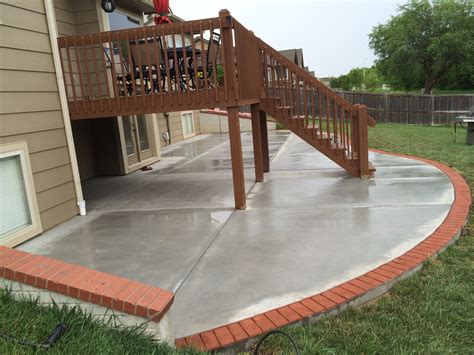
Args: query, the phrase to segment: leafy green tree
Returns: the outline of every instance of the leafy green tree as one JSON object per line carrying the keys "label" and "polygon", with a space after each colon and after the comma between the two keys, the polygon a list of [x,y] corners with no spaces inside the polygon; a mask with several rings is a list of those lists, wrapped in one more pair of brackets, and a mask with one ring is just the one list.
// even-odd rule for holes
{"label": "leafy green tree", "polygon": [[347,91],[354,90],[361,90],[363,89],[371,91],[382,87],[383,81],[377,69],[375,68],[352,68],[348,74],[342,75],[338,77],[332,77],[330,80],[330,87],[340,89]]}
{"label": "leafy green tree", "polygon": [[472,76],[473,65],[469,62],[474,56],[474,2],[470,0],[457,1],[453,0],[438,1],[418,0],[413,0],[405,5],[400,6],[398,15],[392,17],[386,24],[376,26],[370,35],[370,45],[378,58],[376,62],[377,67],[392,87],[407,90],[417,89],[423,86],[425,94],[429,94],[435,86],[449,78],[456,81],[459,74],[464,78],[464,85],[473,85]]}

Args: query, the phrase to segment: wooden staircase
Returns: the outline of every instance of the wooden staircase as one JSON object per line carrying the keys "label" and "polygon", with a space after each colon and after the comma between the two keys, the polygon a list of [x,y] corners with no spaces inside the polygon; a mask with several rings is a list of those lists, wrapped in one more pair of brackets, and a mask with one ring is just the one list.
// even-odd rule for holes
{"label": "wooden staircase", "polygon": [[[239,208],[244,206],[244,192],[238,107],[244,105],[252,105],[252,126],[256,137],[253,143],[259,146],[263,140],[264,151],[255,154],[257,161],[264,160],[268,166],[268,155],[265,146],[265,113],[272,116],[287,128],[346,170],[354,177],[369,178],[375,169],[368,162],[368,126],[375,126],[375,120],[368,115],[366,107],[353,104],[339,95],[256,36],[241,24],[226,10],[221,10],[219,17],[171,24],[58,38],[58,47],[62,65],[64,85],[67,96],[68,111],[72,120],[88,119],[206,109],[218,107],[226,108],[229,113],[229,131],[233,153],[234,187],[239,195]],[[178,48],[177,43],[186,43],[190,45]],[[264,180],[259,172],[257,181]]]}
{"label": "wooden staircase", "polygon": [[260,39],[255,37],[260,51],[263,68],[263,94],[259,103],[260,109],[271,116],[288,129],[343,168],[355,177],[370,178],[376,170],[368,160],[368,126],[375,126],[375,120],[368,115],[366,106],[354,105],[324,85],[306,71],[296,65]]}

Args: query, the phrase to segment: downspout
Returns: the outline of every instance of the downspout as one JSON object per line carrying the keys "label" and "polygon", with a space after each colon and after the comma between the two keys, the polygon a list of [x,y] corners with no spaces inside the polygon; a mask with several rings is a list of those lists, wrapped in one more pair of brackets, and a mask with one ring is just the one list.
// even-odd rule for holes
{"label": "downspout", "polygon": [[58,34],[57,29],[53,0],[44,0],[45,7],[52,52],[59,93],[63,119],[68,149],[72,170],[78,209],[81,216],[86,215],[86,208],[82,190],[82,189],[73,136],[68,106],[66,90],[64,82],[59,49],[57,45],[57,38]]}

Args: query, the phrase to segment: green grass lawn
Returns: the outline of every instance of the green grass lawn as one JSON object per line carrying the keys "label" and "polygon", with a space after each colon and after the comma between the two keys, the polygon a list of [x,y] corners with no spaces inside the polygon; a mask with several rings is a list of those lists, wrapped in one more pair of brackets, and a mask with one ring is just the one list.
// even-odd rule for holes
{"label": "green grass lawn", "polygon": [[[295,339],[304,355],[322,352],[337,353],[454,353],[474,353],[474,220],[472,211],[470,223],[464,231],[461,239],[434,261],[427,262],[421,272],[397,285],[385,296],[374,302],[356,309],[347,311],[338,316],[325,319],[310,327],[290,327],[286,329]],[[171,348],[156,344],[135,330],[114,329],[106,326],[107,321],[97,323],[77,310],[68,311],[55,308],[49,309],[37,306],[34,302],[14,302],[6,293],[0,297],[0,329],[18,337],[34,340],[44,340],[57,323],[66,322],[71,329],[49,353],[125,354],[174,353]],[[369,131],[371,147],[388,151],[415,155],[439,161],[454,168],[468,180],[474,192],[474,146],[465,145],[466,130],[458,130],[457,143],[453,143],[453,129],[446,127],[426,127],[382,124]],[[266,344],[266,353],[282,354],[291,352],[288,342],[278,338],[270,338]],[[19,354],[32,352],[32,350],[0,339],[0,353]]]}

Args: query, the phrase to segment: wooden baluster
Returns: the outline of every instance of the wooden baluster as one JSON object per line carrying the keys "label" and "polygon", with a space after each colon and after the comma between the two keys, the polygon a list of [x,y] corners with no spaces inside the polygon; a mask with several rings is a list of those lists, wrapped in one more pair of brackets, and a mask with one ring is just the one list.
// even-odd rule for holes
{"label": "wooden baluster", "polygon": [[306,78],[303,78],[303,93],[304,109],[303,128],[307,128],[309,124],[308,110],[307,105],[307,93]]}
{"label": "wooden baluster", "polygon": [[330,104],[329,99],[328,92],[326,89],[325,96],[325,117],[326,121],[327,139],[328,137],[327,144],[329,148],[331,144],[331,138],[330,119]]}
{"label": "wooden baluster", "polygon": [[290,112],[290,116],[294,117],[296,110],[295,112],[294,97],[293,90],[294,92],[293,85],[293,72],[291,71],[289,71],[289,90],[290,102],[289,106],[291,107]]}
{"label": "wooden baluster", "polygon": [[[163,42],[161,39],[156,32],[156,26],[152,26],[152,31],[154,46],[154,50],[156,62],[157,82],[158,88],[158,92],[160,99],[160,104],[162,108],[164,106],[163,91],[164,87],[166,83],[165,82],[166,78],[163,78],[161,74],[161,65],[162,65],[161,61],[165,62],[164,56],[166,55],[162,51],[163,48],[159,44]],[[152,87],[153,94],[155,94],[156,87]],[[160,39],[158,42],[158,36]],[[155,83],[151,84],[155,86]],[[163,87],[162,84],[162,79],[163,81]]]}
{"label": "wooden baluster", "polygon": [[270,96],[269,89],[269,82],[268,63],[268,55],[266,51],[266,47],[263,47],[262,52],[263,73],[263,75],[264,80],[263,81],[264,89],[266,97],[268,97]]}
{"label": "wooden baluster", "polygon": [[351,142],[353,155],[352,156],[353,160],[355,158],[357,159],[358,169],[360,166],[360,162],[359,141],[359,134],[358,129],[359,131],[358,116],[358,104],[354,105],[351,111]]}
{"label": "wooden baluster", "polygon": [[[224,43],[226,40],[232,40],[232,35],[228,36],[227,38],[223,38],[222,16],[220,16],[218,20],[220,33],[222,34],[222,40],[225,47],[222,52],[222,62],[225,66],[228,63],[232,63],[232,69],[234,65],[234,61],[231,55],[231,47],[233,47],[233,44],[229,45],[226,43]],[[233,76],[233,71],[228,71],[224,66],[224,90],[225,100],[227,101],[229,100],[228,93],[229,87],[228,80],[230,79],[227,74],[231,74],[231,72]],[[214,78],[215,83],[215,88],[217,88],[217,71],[216,56],[212,55],[213,62]],[[210,37],[211,36],[210,40],[213,40],[213,30],[211,29]],[[231,56],[232,59],[230,60],[227,59],[226,56]],[[234,84],[233,89],[237,91],[237,88]],[[212,47],[213,49],[215,44],[212,41]],[[217,97],[217,90],[216,92],[216,99]],[[230,28],[228,31],[232,31]]]}
{"label": "wooden baluster", "polygon": [[[127,83],[127,73],[126,66],[124,62],[125,58],[123,52],[121,41],[120,37],[118,32],[116,32],[117,45],[119,53],[119,57],[120,65],[122,72],[122,84],[124,88],[125,103],[126,103],[127,110],[130,110],[130,104],[129,100],[130,100],[129,96],[134,94],[129,92],[129,87]],[[131,80],[130,84],[133,89],[133,85],[132,83],[134,79],[133,76],[133,72],[129,75],[131,76]],[[128,67],[130,68],[130,64]],[[113,52],[113,47],[112,50]]]}
{"label": "wooden baluster", "polygon": [[[144,39],[145,55],[146,59],[145,57],[146,62],[144,70],[148,69],[147,70],[148,74],[148,83],[150,86],[149,91],[150,89],[150,94],[153,108],[156,108],[155,97],[153,82],[152,64],[156,61],[151,61],[151,56],[150,49],[149,40],[147,32],[147,29],[144,29],[143,32]],[[146,90],[148,90],[148,87],[146,87]]]}
{"label": "wooden baluster", "polygon": [[322,108],[322,107],[321,88],[320,86],[318,89],[318,108],[319,132],[319,136],[322,144],[323,134],[323,127]]}
{"label": "wooden baluster", "polygon": [[165,66],[165,70],[168,81],[168,90],[169,102],[172,107],[174,105],[172,92],[172,83],[170,66],[168,54],[168,49],[167,38],[166,38],[164,26],[161,26],[162,33],[162,37],[163,51]]}
{"label": "wooden baluster", "polygon": [[[68,41],[68,37],[65,38],[66,45],[65,45],[67,61],[68,63],[69,74],[74,101],[74,105],[76,113],[76,115],[79,111],[78,110],[78,106],[77,101],[78,101],[76,89],[76,83],[75,83],[73,70],[70,55],[70,47]],[[77,64],[77,57],[76,59],[76,66]],[[66,87],[67,89],[67,84]]]}
{"label": "wooden baluster", "polygon": [[117,80],[117,76],[115,64],[115,58],[114,51],[111,38],[111,34],[112,33],[108,32],[107,35],[110,60],[112,81],[112,85],[114,93],[115,98],[115,102],[117,102],[117,105],[120,112],[121,109],[120,90],[118,86]]}
{"label": "wooden baluster", "polygon": [[96,79],[96,83],[98,90],[98,94],[101,110],[103,112],[104,112],[104,108],[102,91],[102,87],[98,69],[96,51],[96,49],[92,34],[91,36],[90,34],[89,38],[91,42],[91,47],[93,55],[93,66],[95,73]]}
{"label": "wooden baluster", "polygon": [[[138,71],[141,90],[141,94],[144,107],[147,108],[146,93],[146,87],[144,79],[143,67],[144,67],[141,53],[139,29],[135,29],[134,32],[135,41],[137,55],[138,63],[134,63],[138,65]],[[144,40],[146,41],[146,35]]]}
{"label": "wooden baluster", "polygon": [[173,50],[172,48],[173,54],[173,65],[175,72],[176,89],[178,96],[178,101],[179,105],[182,105],[182,92],[181,94],[182,86],[182,80],[181,71],[179,67],[179,62],[177,53],[176,42],[174,26],[171,26],[172,30],[172,40]]}
{"label": "wooden baluster", "polygon": [[87,106],[85,102],[86,98],[86,92],[84,84],[84,80],[81,67],[82,66],[77,43],[76,38],[75,36],[73,39],[75,51],[76,59],[76,66],[77,66],[80,85],[81,90],[82,102],[84,113],[88,112]]}
{"label": "wooden baluster", "polygon": [[198,78],[198,67],[195,42],[194,39],[194,33],[193,26],[190,26],[190,35],[192,40],[191,43],[192,47],[192,51],[193,73],[194,76],[192,80],[194,81],[195,89],[197,96],[197,101],[199,105],[201,103],[200,92],[200,88],[197,86],[199,85]]}
{"label": "wooden baluster", "polygon": [[301,106],[300,87],[300,79],[298,74],[296,74],[296,99],[297,103],[296,108],[297,108],[296,117],[296,125],[298,129],[300,127],[300,123],[299,123],[301,115]]}
{"label": "wooden baluster", "polygon": [[363,105],[359,105],[358,110],[358,131],[359,137],[358,141],[359,145],[359,155],[358,153],[359,160],[360,178],[369,178],[369,172],[368,149],[368,119],[367,106]]}
{"label": "wooden baluster", "polygon": [[210,101],[209,92],[209,82],[207,70],[208,65],[206,51],[204,47],[203,25],[202,21],[199,21],[200,40],[201,46],[201,57],[203,73],[204,85],[205,90],[206,100],[209,104]]}
{"label": "wooden baluster", "polygon": [[130,42],[129,35],[129,30],[126,30],[125,32],[127,53],[128,53],[128,65],[130,73],[131,79],[133,100],[135,105],[135,109],[139,108],[138,107],[137,96],[137,92],[135,74],[135,69],[131,54]]}
{"label": "wooden baluster", "polygon": [[87,47],[85,44],[85,40],[84,36],[81,36],[81,40],[85,59],[84,62],[85,62],[86,76],[87,81],[89,90],[89,94],[93,113],[95,113],[96,112],[94,100],[92,87],[91,78],[89,67],[87,52]]}
{"label": "wooden baluster", "polygon": [[102,66],[101,70],[103,71],[105,83],[106,91],[109,107],[109,111],[113,110],[112,109],[111,94],[109,82],[107,72],[107,67],[104,50],[104,45],[103,40],[102,33],[99,33],[99,46],[101,54],[101,62]]}
{"label": "wooden baluster", "polygon": [[190,92],[190,78],[188,66],[188,62],[186,46],[184,30],[184,26],[182,22],[180,25],[181,34],[182,46],[182,50],[183,58],[182,62],[184,69],[184,73],[186,90],[188,102],[189,105],[191,103]]}

